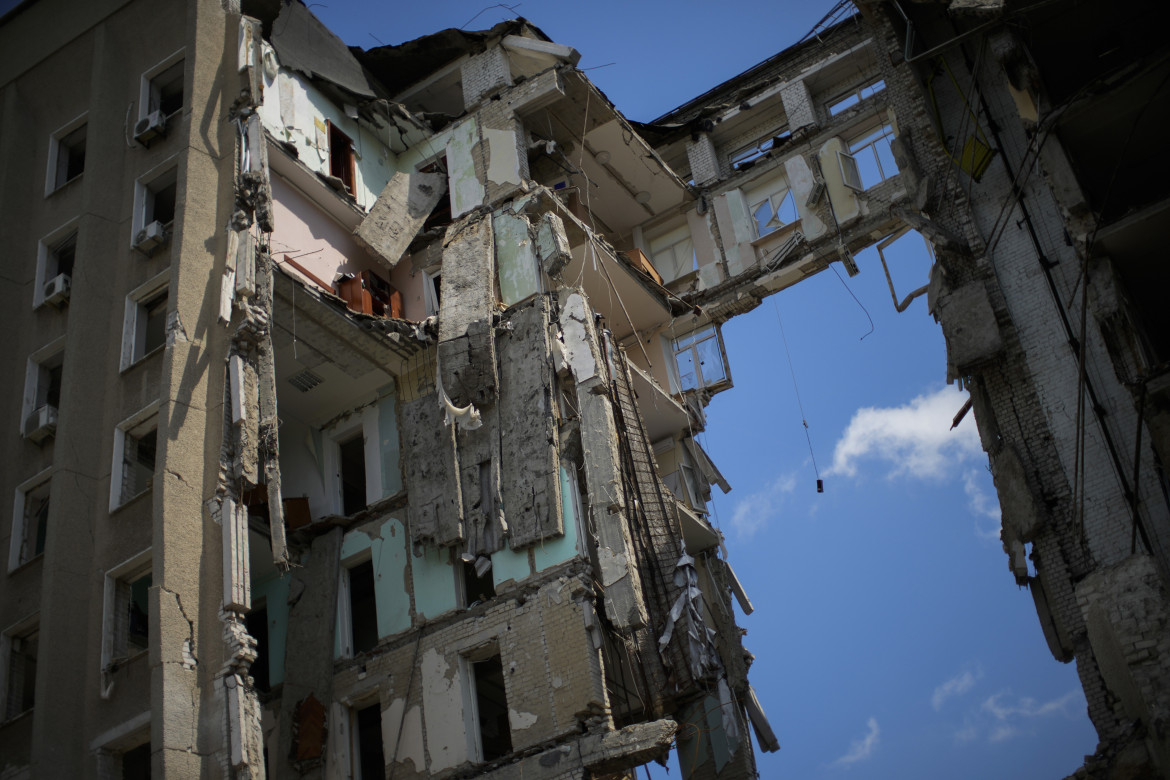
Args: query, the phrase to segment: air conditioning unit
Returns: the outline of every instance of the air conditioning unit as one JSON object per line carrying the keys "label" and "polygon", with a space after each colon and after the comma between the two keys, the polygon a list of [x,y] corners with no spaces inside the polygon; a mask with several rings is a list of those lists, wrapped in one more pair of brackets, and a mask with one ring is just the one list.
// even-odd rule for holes
{"label": "air conditioning unit", "polygon": [[71,285],[71,277],[66,274],[59,274],[45,283],[43,290],[43,297],[45,302],[53,305],[57,305],[67,301],[70,295]]}
{"label": "air conditioning unit", "polygon": [[55,434],[58,415],[57,408],[51,405],[46,405],[34,410],[25,420],[25,437],[39,444],[45,439]]}
{"label": "air conditioning unit", "polygon": [[166,128],[166,116],[157,109],[137,122],[134,129],[134,139],[148,147],[151,140],[165,136]]}
{"label": "air conditioning unit", "polygon": [[149,253],[166,242],[166,234],[164,224],[156,220],[150,223],[137,233],[134,239],[133,246],[138,250]]}

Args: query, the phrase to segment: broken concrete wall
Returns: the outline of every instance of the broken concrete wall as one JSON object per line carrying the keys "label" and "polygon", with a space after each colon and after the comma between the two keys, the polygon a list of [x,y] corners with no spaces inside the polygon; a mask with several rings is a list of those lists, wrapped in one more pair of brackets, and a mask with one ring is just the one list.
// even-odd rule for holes
{"label": "broken concrete wall", "polygon": [[456,460],[455,429],[444,424],[437,393],[433,392],[418,399],[401,404],[399,408],[399,424],[404,462],[403,480],[410,499],[408,514],[411,540],[416,543],[444,546],[455,544],[463,539],[462,499],[459,488],[459,468]]}
{"label": "broken concrete wall", "polygon": [[509,432],[508,446],[502,453],[502,493],[509,529],[510,548],[518,549],[564,533],[561,511],[559,446],[554,404],[555,378],[549,339],[551,316],[547,298],[537,297],[531,304],[513,312],[508,320],[509,329],[500,335],[499,346],[501,390],[499,404],[500,428]]}
{"label": "broken concrete wall", "polygon": [[455,223],[448,229],[444,244],[441,286],[442,307],[439,322],[439,383],[457,407],[494,401],[497,387],[495,346],[492,330],[492,316],[495,311],[494,239],[489,218],[473,217]]}
{"label": "broken concrete wall", "polygon": [[392,176],[365,218],[353,233],[355,240],[373,254],[388,269],[394,268],[446,190],[445,177],[440,173],[396,172]]}

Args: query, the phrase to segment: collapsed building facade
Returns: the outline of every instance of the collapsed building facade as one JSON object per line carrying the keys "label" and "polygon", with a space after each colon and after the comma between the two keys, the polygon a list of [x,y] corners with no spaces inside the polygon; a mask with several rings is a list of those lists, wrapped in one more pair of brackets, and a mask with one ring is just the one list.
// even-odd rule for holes
{"label": "collapsed building facade", "polygon": [[[921,232],[937,255],[928,287],[891,293],[898,310],[924,294],[948,341],[947,377],[967,388],[1003,508],[1003,538],[1012,574],[1029,588],[1054,657],[1076,663],[1102,745],[1083,773],[1109,778],[1134,768],[1166,773],[1166,441],[1162,270],[1148,260],[1164,192],[1132,154],[1165,117],[1166,44],[1093,3],[843,3],[802,42],[647,125],[628,122],[575,66],[580,56],[521,19],[478,33],[449,30],[398,46],[349,50],[300,3],[105,2],[78,9],[62,0],[24,3],[0,23],[0,197],[12,215],[0,228],[15,261],[3,285],[9,352],[26,377],[0,389],[21,434],[8,437],[9,568],[0,593],[3,776],[622,777],[676,745],[685,778],[754,777],[751,731],[765,751],[779,747],[752,688],[731,600],[752,611],[706,514],[711,487],[730,488],[698,443],[708,400],[732,384],[719,326],[836,261],[855,275],[857,251]],[[1080,59],[1062,44],[1070,35],[1100,57]]]}

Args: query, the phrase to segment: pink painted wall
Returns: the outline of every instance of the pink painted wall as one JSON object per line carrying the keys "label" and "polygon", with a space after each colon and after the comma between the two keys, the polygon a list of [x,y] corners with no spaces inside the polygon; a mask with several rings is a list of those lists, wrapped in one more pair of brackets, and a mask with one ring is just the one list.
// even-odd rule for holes
{"label": "pink painted wall", "polygon": [[421,320],[425,315],[421,274],[411,274],[409,259],[405,259],[390,273],[353,240],[350,231],[326,214],[308,198],[277,174],[271,177],[275,230],[271,237],[272,256],[283,269],[311,286],[318,286],[284,260],[286,254],[326,283],[331,283],[337,274],[372,270],[388,281],[402,293],[405,319]]}

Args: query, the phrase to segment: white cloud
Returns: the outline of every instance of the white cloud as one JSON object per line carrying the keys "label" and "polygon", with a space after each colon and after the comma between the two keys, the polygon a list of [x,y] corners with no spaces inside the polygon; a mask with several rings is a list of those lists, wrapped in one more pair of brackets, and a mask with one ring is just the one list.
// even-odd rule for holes
{"label": "white cloud", "polygon": [[954,431],[950,430],[954,415],[966,400],[966,394],[953,386],[945,386],[935,392],[919,396],[902,406],[883,408],[860,408],[854,415],[835,448],[833,462],[826,475],[856,476],[859,461],[868,457],[886,461],[891,467],[889,476],[909,475],[924,478],[942,478],[951,474],[955,466],[981,456],[981,447],[976,427],[970,414]]}
{"label": "white cloud", "polygon": [[[1086,706],[1082,691],[1074,690],[1061,697],[1041,703],[1030,697],[1021,697],[1013,701],[1007,692],[1001,692],[987,698],[980,707],[983,716],[978,718],[986,728],[988,743],[1004,742],[1027,733],[1027,724],[1031,720],[1058,715],[1073,717],[1077,709]],[[964,727],[955,734],[956,740],[966,742],[975,739],[980,728],[968,718]]]}
{"label": "white cloud", "polygon": [[939,711],[947,699],[967,693],[975,684],[977,677],[969,669],[953,676],[935,688],[932,698],[932,705],[935,711]]}
{"label": "white cloud", "polygon": [[974,468],[965,470],[963,477],[964,489],[969,501],[969,509],[976,518],[975,529],[977,534],[981,539],[998,541],[1000,537],[1001,512],[997,497],[989,494],[979,483],[979,472]]}
{"label": "white cloud", "polygon": [[766,524],[779,517],[784,501],[784,496],[793,492],[796,486],[796,477],[794,473],[779,475],[762,490],[744,497],[737,503],[729,524],[740,536],[749,537]]}
{"label": "white cloud", "polygon": [[875,718],[870,717],[867,722],[868,731],[864,737],[851,743],[849,750],[833,762],[834,766],[848,767],[858,762],[869,758],[879,741],[880,735],[880,728]]}
{"label": "white cloud", "polygon": [[1008,724],[999,724],[990,734],[988,740],[991,743],[997,743],[1005,741],[1021,734],[1018,728]]}
{"label": "white cloud", "polygon": [[961,729],[957,730],[954,735],[956,742],[965,743],[973,741],[978,737],[978,729],[975,724],[967,720]]}

